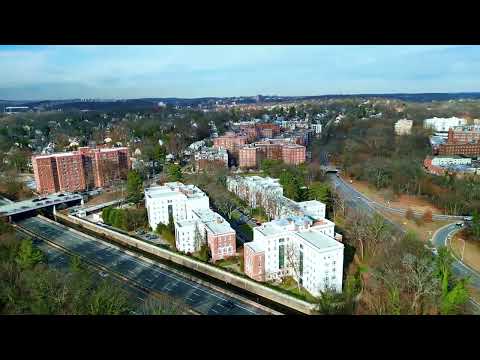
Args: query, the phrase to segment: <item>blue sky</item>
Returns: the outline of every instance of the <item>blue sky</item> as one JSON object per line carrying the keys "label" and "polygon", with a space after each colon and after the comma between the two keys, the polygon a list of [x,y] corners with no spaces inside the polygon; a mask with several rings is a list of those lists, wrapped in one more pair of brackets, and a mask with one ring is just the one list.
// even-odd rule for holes
{"label": "blue sky", "polygon": [[84,46],[0,46],[0,99],[58,99],[83,97],[106,98],[175,97],[233,96],[252,96],[257,94],[296,95],[419,92],[461,92],[480,91],[480,46],[266,46]]}

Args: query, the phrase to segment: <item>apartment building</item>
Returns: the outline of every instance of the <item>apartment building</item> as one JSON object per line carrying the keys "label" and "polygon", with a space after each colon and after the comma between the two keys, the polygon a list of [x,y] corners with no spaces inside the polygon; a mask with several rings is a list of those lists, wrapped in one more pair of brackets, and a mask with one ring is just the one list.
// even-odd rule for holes
{"label": "apartment building", "polygon": [[264,281],[279,280],[286,276],[291,276],[302,286],[314,296],[318,296],[320,292],[328,288],[338,292],[342,292],[343,260],[344,244],[334,239],[334,224],[315,224],[309,217],[299,216],[279,219],[261,225],[253,229],[254,240],[244,244],[244,263],[246,275],[258,281]]}
{"label": "apartment building", "polygon": [[305,146],[294,144],[287,144],[282,146],[282,159],[284,163],[291,165],[298,165],[304,163],[306,158],[306,150]]}
{"label": "apartment building", "polygon": [[169,221],[169,216],[172,215],[174,221],[187,220],[194,220],[193,210],[209,208],[209,199],[207,195],[197,187],[193,185],[185,185],[179,182],[170,182],[160,186],[154,186],[144,190],[145,196],[145,205],[147,212],[149,224],[152,229],[156,229],[157,225],[160,223],[168,225]]}
{"label": "apartment building", "polygon": [[454,117],[448,118],[439,118],[435,117],[433,118],[425,119],[423,123],[424,123],[424,128],[431,128],[440,135],[446,135],[450,128],[458,126],[463,126],[467,124],[466,119]]}
{"label": "apartment building", "polygon": [[285,162],[286,164],[297,165],[305,162],[306,158],[306,150],[305,146],[295,144],[288,142],[284,139],[270,139],[265,141],[255,143],[244,146],[239,149],[239,167],[244,169],[258,167],[262,159],[279,160]]}
{"label": "apartment building", "polygon": [[213,139],[213,147],[218,148],[224,148],[232,153],[236,153],[239,147],[247,143],[247,136],[243,135],[239,135],[232,132],[228,132],[224,135]]}
{"label": "apartment building", "polygon": [[457,144],[480,143],[480,125],[471,125],[469,126],[457,126],[449,129],[448,134],[448,143]]}
{"label": "apartment building", "polygon": [[403,119],[401,119],[396,122],[394,126],[395,134],[398,135],[410,135],[413,124],[413,120]]}
{"label": "apartment building", "polygon": [[226,148],[202,147],[194,154],[195,166],[196,171],[208,170],[209,168],[221,166],[224,167],[228,167],[228,154]]}
{"label": "apartment building", "polygon": [[200,208],[192,211],[192,219],[184,220],[179,220],[175,222],[175,232],[176,246],[179,251],[187,253],[192,253],[200,250],[201,245],[206,243],[211,251],[212,262],[230,257],[235,256],[236,252],[236,232],[224,218],[210,209],[206,208]]}
{"label": "apartment building", "polygon": [[207,195],[194,185],[185,185],[179,182],[170,182],[160,186],[151,187],[145,190],[145,204],[147,211],[149,224],[153,230],[160,223],[167,225],[171,214],[175,225],[175,237],[176,247],[180,252],[191,253],[198,251],[201,245],[205,243],[209,246],[212,256],[212,260],[215,261],[236,255],[236,234],[227,221],[209,208],[209,199]]}
{"label": "apartment building", "polygon": [[458,156],[436,156],[431,159],[431,161],[432,165],[445,167],[459,165],[471,165],[472,161],[472,159]]}
{"label": "apartment building", "polygon": [[56,153],[48,155],[36,155],[32,156],[32,164],[38,192],[43,194],[64,191],[81,191],[95,187],[103,187],[111,185],[115,181],[121,179],[125,179],[128,171],[131,167],[128,148],[124,147],[118,148],[99,148],[80,147],[77,151],[62,153]]}
{"label": "apartment building", "polygon": [[260,165],[262,157],[261,154],[260,149],[254,145],[245,145],[239,149],[239,156],[238,154],[239,162],[239,166],[243,169],[247,169],[256,168]]}
{"label": "apartment building", "polygon": [[229,176],[226,181],[227,189],[249,204],[253,208],[262,207],[270,218],[275,219],[291,216],[307,216],[316,221],[325,218],[325,204],[315,200],[300,202],[296,202],[283,196],[283,188],[277,179],[268,177],[250,176],[243,177],[241,176]]}
{"label": "apartment building", "polygon": [[476,157],[480,156],[480,142],[478,143],[469,144],[459,143],[461,144],[453,143],[446,143],[438,145],[438,155],[458,155],[470,157]]}

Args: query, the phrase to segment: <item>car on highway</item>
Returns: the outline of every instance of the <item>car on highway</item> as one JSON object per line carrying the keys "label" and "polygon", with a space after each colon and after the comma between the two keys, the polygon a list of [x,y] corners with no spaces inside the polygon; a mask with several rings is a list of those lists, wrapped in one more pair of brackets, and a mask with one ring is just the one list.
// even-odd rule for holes
{"label": "car on highway", "polygon": [[462,222],[458,222],[454,225],[461,227],[465,224]]}
{"label": "car on highway", "polygon": [[104,278],[105,278],[109,276],[108,273],[101,271],[100,270],[99,275]]}

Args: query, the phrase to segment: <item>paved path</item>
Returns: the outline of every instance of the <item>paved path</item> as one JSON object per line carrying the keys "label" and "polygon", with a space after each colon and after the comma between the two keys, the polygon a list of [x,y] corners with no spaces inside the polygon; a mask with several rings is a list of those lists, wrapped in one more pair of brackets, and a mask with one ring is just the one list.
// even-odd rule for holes
{"label": "paved path", "polygon": [[[21,220],[18,224],[35,233],[46,237],[51,241],[73,252],[86,257],[120,274],[141,284],[146,288],[160,293],[164,293],[183,300],[189,306],[201,314],[216,315],[256,315],[267,314],[267,312],[221,292],[212,289],[183,277],[171,271],[165,266],[151,260],[136,256],[114,245],[101,240],[86,236],[67,230],[60,226],[51,223],[37,217]],[[227,300],[234,304],[233,308],[228,307]]]}

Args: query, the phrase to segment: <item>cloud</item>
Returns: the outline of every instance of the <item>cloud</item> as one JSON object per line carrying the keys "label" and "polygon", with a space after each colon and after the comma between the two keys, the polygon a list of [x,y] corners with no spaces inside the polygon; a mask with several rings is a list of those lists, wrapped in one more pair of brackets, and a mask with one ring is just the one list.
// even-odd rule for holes
{"label": "cloud", "polygon": [[31,99],[77,97],[153,97],[172,96],[185,97],[251,95],[268,92],[283,95],[306,95],[328,93],[431,91],[454,91],[475,90],[472,78],[480,76],[480,48],[476,46],[241,46],[113,46],[83,45],[79,46],[42,46],[0,47],[0,98],[16,98],[23,97]]}

